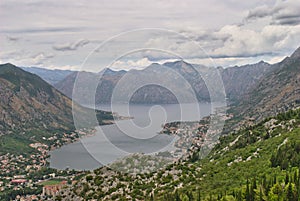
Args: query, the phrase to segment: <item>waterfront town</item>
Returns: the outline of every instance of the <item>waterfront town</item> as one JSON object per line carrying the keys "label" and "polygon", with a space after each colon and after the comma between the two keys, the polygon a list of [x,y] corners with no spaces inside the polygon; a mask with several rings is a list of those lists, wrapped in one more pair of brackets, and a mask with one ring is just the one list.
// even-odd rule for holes
{"label": "waterfront town", "polygon": [[[49,143],[43,143],[39,142],[28,145],[36,151],[28,155],[17,155],[8,153],[0,156],[1,179],[0,184],[0,198],[5,200],[5,196],[13,197],[16,200],[28,201],[39,200],[52,200],[53,197],[61,196],[61,193],[67,193],[61,190],[66,189],[68,185],[74,185],[79,178],[87,172],[71,170],[58,170],[50,168],[48,160],[49,156],[49,151],[56,149],[64,145],[78,141],[80,138],[94,135],[95,131],[94,129],[76,131],[71,133],[65,133],[62,135],[55,135],[51,137],[42,139],[45,141],[49,141]],[[142,173],[152,172],[170,163],[180,160],[187,160],[192,158],[194,153],[196,152],[207,146],[213,146],[212,140],[216,143],[222,128],[215,127],[214,129],[209,128],[211,123],[215,125],[220,121],[224,121],[233,117],[232,115],[225,114],[206,117],[197,122],[173,122],[163,125],[160,134],[176,135],[176,139],[174,143],[174,150],[167,153],[166,152],[158,153],[154,156],[148,156],[141,154],[134,154],[112,164],[112,169],[117,166],[122,167],[122,171],[135,174]],[[131,165],[133,164],[137,167],[143,167],[141,171]],[[142,166],[141,161],[148,161]]]}
{"label": "waterfront town", "polygon": [[[163,127],[162,131],[160,133],[171,135],[176,135],[177,139],[174,145],[175,150],[170,152],[173,157],[181,160],[185,160],[192,156],[193,153],[200,151],[199,154],[205,155],[218,141],[219,136],[222,132],[223,124],[226,120],[230,119],[234,116],[231,114],[218,113],[207,117],[205,117],[201,120],[197,122],[176,122],[166,123]],[[198,157],[203,157],[202,155]]]}
{"label": "waterfront town", "polygon": [[58,170],[50,168],[48,160],[49,156],[49,151],[56,149],[64,145],[78,141],[82,137],[93,135],[95,131],[94,129],[84,129],[82,130],[77,130],[71,133],[65,133],[62,135],[55,135],[51,137],[42,139],[47,143],[36,142],[28,145],[34,150],[29,154],[17,154],[7,153],[0,156],[0,200],[10,200],[11,197],[16,198],[13,200],[22,200],[26,201],[37,200],[46,200],[57,195],[61,188],[69,183],[70,185],[75,178],[83,173],[82,171],[66,170]]}

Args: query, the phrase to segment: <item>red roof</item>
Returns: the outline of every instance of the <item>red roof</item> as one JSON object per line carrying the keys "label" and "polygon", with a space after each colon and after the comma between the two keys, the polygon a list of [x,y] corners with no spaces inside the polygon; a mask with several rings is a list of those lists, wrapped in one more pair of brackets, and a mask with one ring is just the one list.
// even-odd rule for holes
{"label": "red roof", "polygon": [[28,181],[24,179],[15,179],[10,181],[12,182],[10,183],[15,183],[20,184],[21,183],[25,183]]}

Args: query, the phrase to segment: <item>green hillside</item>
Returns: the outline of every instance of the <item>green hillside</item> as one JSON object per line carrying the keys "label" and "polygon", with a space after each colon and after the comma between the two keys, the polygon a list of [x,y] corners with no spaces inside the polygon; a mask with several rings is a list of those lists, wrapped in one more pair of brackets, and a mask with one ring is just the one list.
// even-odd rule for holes
{"label": "green hillside", "polygon": [[[227,136],[221,137],[220,142],[205,159],[194,162],[188,161],[171,165],[165,169],[158,172],[146,174],[139,174],[135,176],[115,172],[106,168],[99,169],[88,175],[76,184],[73,188],[74,196],[82,197],[88,200],[92,199],[105,200],[160,200],[164,201],[183,200],[290,200],[299,200],[300,182],[299,174],[300,160],[300,109],[281,114],[273,118],[269,118],[254,126],[232,133]],[[116,184],[110,187],[110,184]]]}

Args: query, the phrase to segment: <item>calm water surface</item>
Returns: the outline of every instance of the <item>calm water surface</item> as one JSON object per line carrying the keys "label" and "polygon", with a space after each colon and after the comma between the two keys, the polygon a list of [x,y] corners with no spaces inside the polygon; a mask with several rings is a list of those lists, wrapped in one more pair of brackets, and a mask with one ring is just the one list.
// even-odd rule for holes
{"label": "calm water surface", "polygon": [[123,104],[114,105],[112,109],[110,105],[99,105],[98,108],[103,110],[116,112],[123,116],[131,116],[135,119],[119,121],[112,125],[102,126],[96,127],[97,131],[95,136],[83,138],[80,142],[78,142],[64,146],[56,150],[50,152],[50,166],[54,168],[61,169],[69,168],[79,170],[88,170],[95,169],[105,164],[107,164],[132,153],[140,153],[153,154],[161,151],[172,150],[175,139],[173,136],[158,134],[164,123],[175,121],[192,121],[199,120],[203,117],[209,115],[213,109],[210,103],[197,103],[193,104],[189,104],[151,105],[121,105]]}

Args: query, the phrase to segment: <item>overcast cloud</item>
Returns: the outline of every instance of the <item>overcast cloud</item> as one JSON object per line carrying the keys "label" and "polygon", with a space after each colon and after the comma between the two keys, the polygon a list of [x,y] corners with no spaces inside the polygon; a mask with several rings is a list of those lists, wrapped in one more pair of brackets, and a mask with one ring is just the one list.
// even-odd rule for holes
{"label": "overcast cloud", "polygon": [[[213,58],[215,65],[230,66],[257,62],[261,60],[274,63],[280,61],[283,57],[292,53],[300,44],[300,7],[299,0],[260,0],[244,1],[226,0],[222,1],[212,0],[191,0],[183,1],[175,0],[171,1],[165,0],[144,1],[140,0],[94,0],[88,1],[80,0],[76,1],[68,0],[55,1],[45,0],[31,0],[27,1],[4,0],[0,2],[0,41],[1,45],[0,58],[1,63],[9,62],[21,66],[36,66],[48,68],[79,69],[87,56],[101,44],[110,38],[128,31],[129,36],[108,45],[99,57],[93,57],[84,70],[90,70],[99,71],[114,62],[116,68],[140,68],[153,62],[160,62],[176,58],[172,53],[168,54],[157,51],[143,51],[139,54],[128,54],[119,61],[111,61],[112,55],[116,58],[128,53],[132,47],[136,47],[136,43],[143,43],[144,47],[170,50],[178,53],[180,57],[190,61],[210,65],[208,56]],[[153,33],[141,35],[129,35],[131,30],[144,28],[160,28],[178,32],[179,37]],[[202,47],[203,52],[196,51],[195,44]],[[185,40],[181,36],[188,37]]]}

